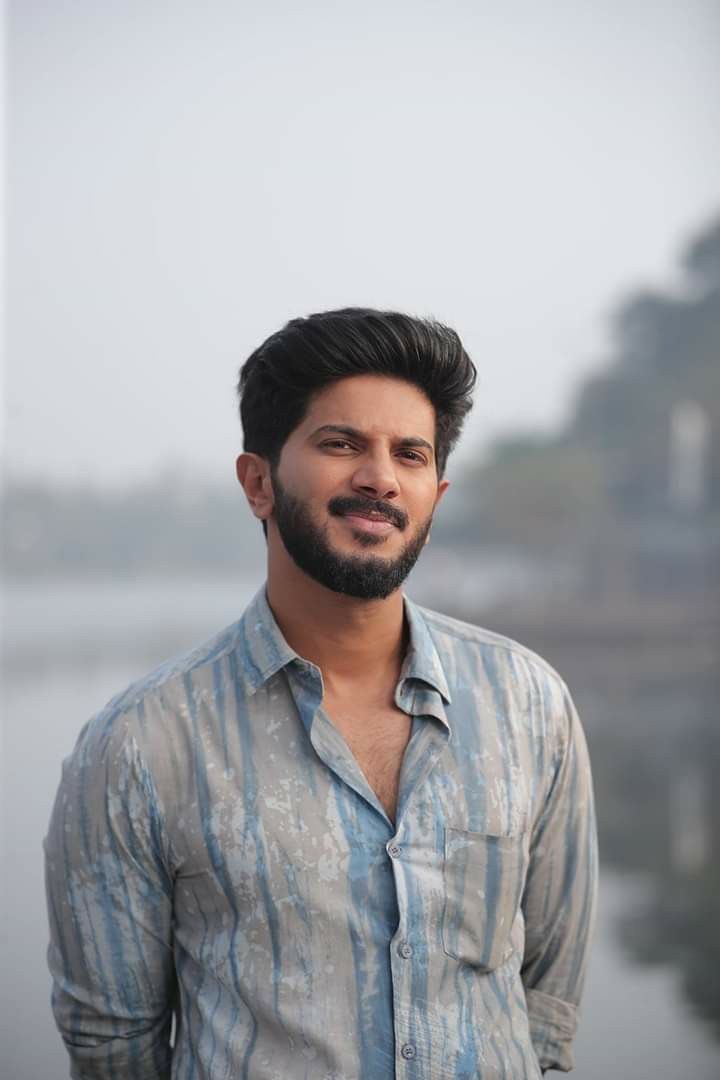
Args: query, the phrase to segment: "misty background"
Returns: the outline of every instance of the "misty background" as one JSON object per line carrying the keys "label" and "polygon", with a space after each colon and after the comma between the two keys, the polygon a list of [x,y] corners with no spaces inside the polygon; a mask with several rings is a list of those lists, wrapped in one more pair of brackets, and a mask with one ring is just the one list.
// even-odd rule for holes
{"label": "misty background", "polygon": [[419,601],[516,637],[556,665],[571,687],[588,735],[595,776],[603,864],[600,925],[577,1045],[577,1080],[716,1079],[720,1072],[720,798],[717,793],[720,612],[720,10],[715,2],[443,3],[259,5],[24,0],[6,5],[5,338],[2,463],[3,653],[3,1072],[17,1080],[61,1080],[68,1066],[50,1015],[41,844],[64,758],[85,721],[131,679],[236,619],[264,577],[264,544],[233,477],[241,442],[234,391],[239,365],[258,343],[290,317],[340,305],[373,305],[435,316],[457,328],[480,372],[476,405],[448,471],[452,484],[408,591]]}

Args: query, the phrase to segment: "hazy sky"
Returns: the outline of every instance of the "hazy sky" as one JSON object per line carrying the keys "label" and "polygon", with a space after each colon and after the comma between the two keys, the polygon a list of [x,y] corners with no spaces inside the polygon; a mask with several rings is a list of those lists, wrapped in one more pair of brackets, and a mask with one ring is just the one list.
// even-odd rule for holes
{"label": "hazy sky", "polygon": [[563,418],[579,378],[607,356],[607,315],[619,298],[640,283],[668,283],[682,244],[720,208],[720,6],[713,0],[568,0],[321,3],[168,2],[18,0],[10,6],[7,33],[9,76],[7,207],[8,355],[6,370],[6,458],[13,473],[103,484],[142,480],[169,466],[223,481],[241,444],[233,394],[237,367],[257,343],[291,316],[339,305],[389,306],[438,317],[457,326],[480,370],[480,388],[462,454],[477,455],[490,437],[513,426],[547,427]]}

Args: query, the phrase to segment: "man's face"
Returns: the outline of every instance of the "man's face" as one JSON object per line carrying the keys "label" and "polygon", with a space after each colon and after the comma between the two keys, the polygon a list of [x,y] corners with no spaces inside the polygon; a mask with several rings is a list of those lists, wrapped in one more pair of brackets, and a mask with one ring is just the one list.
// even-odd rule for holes
{"label": "man's face", "polygon": [[435,411],[421,390],[402,380],[373,375],[361,375],[341,380],[315,396],[306,416],[286,441],[272,479],[274,502],[272,519],[285,549],[300,569],[324,586],[345,595],[369,599],[384,598],[399,587],[414,565],[427,539],[434,510],[448,483],[438,482],[435,460]]}

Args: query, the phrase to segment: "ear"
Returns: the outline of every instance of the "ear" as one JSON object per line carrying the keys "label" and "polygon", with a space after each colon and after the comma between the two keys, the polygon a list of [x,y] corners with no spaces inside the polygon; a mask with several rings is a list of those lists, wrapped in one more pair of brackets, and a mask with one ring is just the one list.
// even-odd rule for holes
{"label": "ear", "polygon": [[[442,479],[438,485],[438,490],[434,507],[432,512],[434,513],[441,501],[450,484],[450,482],[446,479]],[[430,533],[429,531],[425,541],[425,546],[430,542]]]}
{"label": "ear", "polygon": [[438,492],[436,498],[435,505],[435,509],[436,509],[450,485],[450,480],[444,479],[439,482],[438,487]]}
{"label": "ear", "polygon": [[264,458],[254,453],[243,453],[236,459],[236,474],[239,482],[242,487],[251,510],[255,517],[261,520],[267,520],[272,512],[274,504],[269,462]]}

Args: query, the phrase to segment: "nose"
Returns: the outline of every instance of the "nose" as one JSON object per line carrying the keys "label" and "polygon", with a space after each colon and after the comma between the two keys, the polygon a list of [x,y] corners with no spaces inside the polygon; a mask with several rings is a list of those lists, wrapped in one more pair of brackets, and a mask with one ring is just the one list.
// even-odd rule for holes
{"label": "nose", "polygon": [[380,499],[394,499],[399,493],[399,487],[392,458],[388,453],[367,454],[359,464],[353,475],[352,485],[355,490],[371,498]]}

